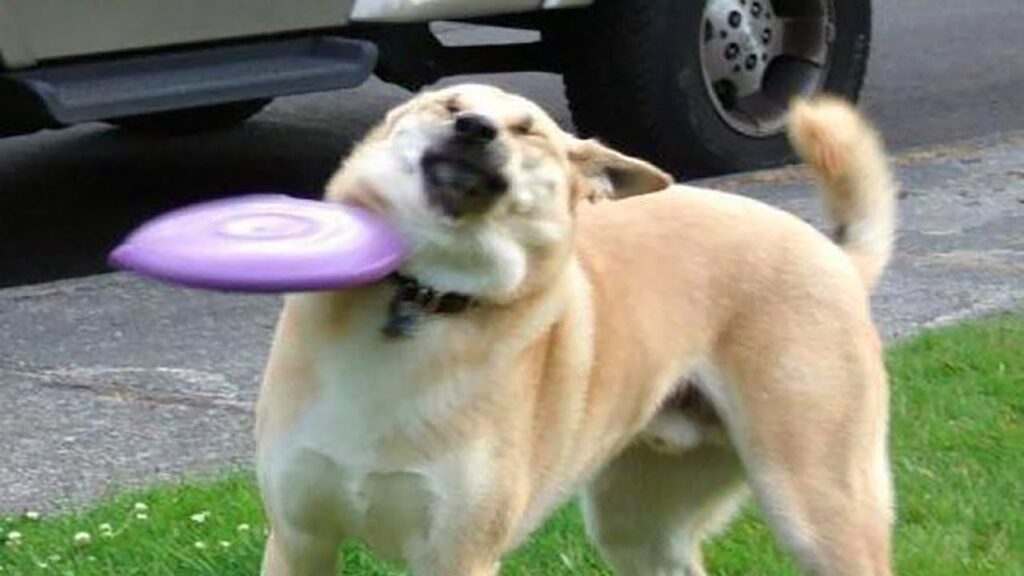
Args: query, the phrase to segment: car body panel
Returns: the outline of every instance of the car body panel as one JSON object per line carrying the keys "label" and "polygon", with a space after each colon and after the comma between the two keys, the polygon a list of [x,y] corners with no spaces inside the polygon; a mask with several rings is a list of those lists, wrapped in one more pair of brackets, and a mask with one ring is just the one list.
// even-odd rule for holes
{"label": "car body panel", "polygon": [[[438,20],[469,20],[479,17],[509,15],[584,6],[593,0],[0,0],[0,137],[93,121],[109,121],[127,117],[165,116],[170,112],[203,109],[251,100],[263,100],[293,94],[352,87],[367,79],[376,66],[378,45],[414,64],[390,80],[414,86],[436,66],[418,49],[434,49],[425,26],[364,27],[343,39],[347,25],[368,22],[420,24]],[[433,55],[461,65],[460,70],[500,70],[515,66],[534,66],[530,58],[499,50],[479,53],[475,61],[463,50]]]}
{"label": "car body panel", "polygon": [[0,47],[5,69],[30,67],[42,61],[160,47],[328,28],[345,25],[353,0],[143,0],[0,0]]}
{"label": "car body panel", "polygon": [[0,59],[5,70],[27,68],[46,61],[198,43],[212,42],[293,32],[314,31],[343,26],[351,20],[369,22],[419,22],[446,18],[453,19],[591,5],[592,0],[208,0],[0,0]]}
{"label": "car body panel", "polygon": [[385,22],[413,22],[438,19],[475,17],[507,13],[537,10],[542,8],[542,0],[356,0],[351,15],[352,21]]}
{"label": "car body panel", "polygon": [[0,67],[9,69],[25,67],[34,65],[36,61],[29,46],[26,42],[22,30],[8,8],[8,0],[0,0]]}
{"label": "car body panel", "polygon": [[554,9],[578,7],[584,7],[593,4],[593,0],[544,0],[542,7],[545,9]]}

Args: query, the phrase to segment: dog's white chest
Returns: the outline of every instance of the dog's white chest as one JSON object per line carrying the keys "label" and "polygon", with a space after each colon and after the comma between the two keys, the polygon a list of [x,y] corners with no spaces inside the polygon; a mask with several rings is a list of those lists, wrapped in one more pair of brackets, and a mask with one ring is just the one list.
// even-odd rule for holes
{"label": "dog's white chest", "polygon": [[354,339],[326,353],[317,361],[321,393],[304,408],[292,429],[267,449],[261,462],[264,487],[278,522],[301,532],[327,532],[367,542],[377,554],[394,561],[407,561],[423,552],[432,533],[450,524],[452,515],[469,505],[486,481],[488,448],[482,441],[466,438],[457,443],[438,442],[430,430],[431,424],[453,411],[468,397],[467,388],[472,388],[472,375],[454,374],[445,382],[424,382],[407,349],[396,354],[394,348],[370,338],[363,347]]}
{"label": "dog's white chest", "polygon": [[297,448],[281,455],[270,483],[272,498],[276,501],[275,510],[287,530],[363,540],[378,554],[393,562],[404,562],[422,550],[438,522],[437,514],[444,496],[435,471],[422,469],[391,470],[352,466],[338,462],[329,455],[314,448]]}

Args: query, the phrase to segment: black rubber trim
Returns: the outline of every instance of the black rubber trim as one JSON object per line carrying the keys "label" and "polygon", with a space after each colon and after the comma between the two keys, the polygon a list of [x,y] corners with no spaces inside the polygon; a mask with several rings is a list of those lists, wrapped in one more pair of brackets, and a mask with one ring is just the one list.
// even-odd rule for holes
{"label": "black rubber trim", "polygon": [[33,93],[47,114],[60,125],[208,106],[233,102],[266,99],[284,95],[324,91],[359,86],[372,74],[377,58],[377,49],[371,42],[333,37],[319,36],[259,42],[250,44],[200,48],[168,53],[161,53],[104,61],[86,62],[33,69],[0,75],[4,82],[17,84]]}

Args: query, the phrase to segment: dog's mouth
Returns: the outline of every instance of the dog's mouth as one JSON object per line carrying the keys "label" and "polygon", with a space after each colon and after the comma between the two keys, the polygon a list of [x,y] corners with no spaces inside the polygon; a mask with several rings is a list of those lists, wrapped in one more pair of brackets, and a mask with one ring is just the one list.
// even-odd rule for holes
{"label": "dog's mouth", "polygon": [[427,196],[430,203],[452,218],[459,218],[486,213],[508,189],[508,180],[501,170],[501,162],[493,152],[464,151],[452,146],[445,146],[428,150],[421,159],[421,163]]}
{"label": "dog's mouth", "polygon": [[420,161],[428,201],[448,216],[458,218],[486,213],[509,188],[509,182],[503,171],[507,156],[506,151],[498,137],[498,128],[487,118],[473,114],[462,114],[454,121],[451,131],[423,153]]}
{"label": "dog's mouth", "polygon": [[456,218],[485,213],[508,190],[508,181],[492,154],[485,154],[479,157],[459,153],[453,150],[441,148],[429,149],[423,156],[421,162],[428,200],[447,215]]}

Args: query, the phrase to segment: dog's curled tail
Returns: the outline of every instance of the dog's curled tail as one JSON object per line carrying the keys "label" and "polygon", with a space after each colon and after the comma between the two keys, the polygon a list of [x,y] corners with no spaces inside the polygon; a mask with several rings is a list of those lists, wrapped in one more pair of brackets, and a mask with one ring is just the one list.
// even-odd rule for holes
{"label": "dog's curled tail", "polygon": [[791,104],[788,125],[788,135],[794,148],[805,162],[811,166],[820,182],[819,189],[823,197],[825,208],[835,227],[834,238],[851,259],[869,291],[874,288],[890,257],[895,230],[896,188],[886,157],[884,146],[878,134],[849,103],[835,97],[821,96],[809,100],[797,99]]}

